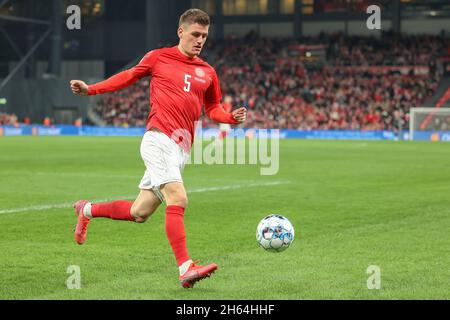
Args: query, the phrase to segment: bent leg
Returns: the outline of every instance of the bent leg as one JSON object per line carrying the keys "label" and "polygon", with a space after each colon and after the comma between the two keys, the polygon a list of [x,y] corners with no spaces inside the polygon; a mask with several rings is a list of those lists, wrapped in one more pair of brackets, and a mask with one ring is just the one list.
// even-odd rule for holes
{"label": "bent leg", "polygon": [[158,197],[150,190],[141,190],[141,191],[137,198],[134,202],[120,200],[106,203],[92,204],[90,208],[86,208],[88,217],[97,218],[107,218],[115,220],[119,220],[134,221],[139,223],[143,223],[151,216],[161,203]]}
{"label": "bent leg", "polygon": [[146,190],[142,189],[136,200],[134,202],[131,208],[131,214],[135,219],[136,222],[141,223],[145,222],[150,216],[154,213],[161,203],[160,199],[156,196],[154,192],[150,190]]}

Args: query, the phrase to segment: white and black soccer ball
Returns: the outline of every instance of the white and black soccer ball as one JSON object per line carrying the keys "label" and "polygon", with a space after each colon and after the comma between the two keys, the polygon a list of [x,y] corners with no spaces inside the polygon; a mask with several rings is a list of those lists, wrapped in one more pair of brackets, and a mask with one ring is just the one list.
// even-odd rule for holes
{"label": "white and black soccer ball", "polygon": [[286,250],[292,243],[294,239],[295,233],[294,228],[290,221],[285,217],[281,215],[275,214],[267,216],[261,220],[257,227],[256,234],[256,238],[259,245],[264,249],[271,252],[280,252]]}

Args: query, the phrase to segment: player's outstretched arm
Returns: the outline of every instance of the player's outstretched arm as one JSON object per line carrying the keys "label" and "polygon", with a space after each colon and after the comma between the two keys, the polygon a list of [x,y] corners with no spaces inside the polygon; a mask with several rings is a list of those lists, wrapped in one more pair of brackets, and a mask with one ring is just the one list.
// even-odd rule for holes
{"label": "player's outstretched arm", "polygon": [[75,94],[83,96],[100,94],[117,91],[127,87],[133,84],[143,77],[150,76],[159,54],[157,49],[146,54],[139,64],[130,69],[121,72],[104,81],[92,85],[88,85],[84,82],[79,80],[72,80],[70,83],[72,91]]}
{"label": "player's outstretched arm", "polygon": [[92,85],[88,85],[84,82],[79,80],[73,80],[70,82],[72,91],[73,93],[84,96],[89,95],[93,95],[106,93],[118,91],[129,86],[133,84],[141,78],[133,69],[129,69],[119,73],[113,76],[106,80]]}

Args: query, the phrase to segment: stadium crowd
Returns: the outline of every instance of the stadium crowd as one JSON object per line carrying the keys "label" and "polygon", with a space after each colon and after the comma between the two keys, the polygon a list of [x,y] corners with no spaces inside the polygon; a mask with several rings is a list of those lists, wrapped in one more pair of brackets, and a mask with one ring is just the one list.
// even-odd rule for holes
{"label": "stadium crowd", "polygon": [[[433,94],[444,71],[437,58],[449,53],[450,41],[442,36],[411,36],[398,38],[388,32],[379,39],[371,37],[345,37],[341,34],[322,34],[317,37],[304,38],[300,41],[291,39],[265,39],[251,35],[242,39],[228,39],[220,43],[210,42],[204,58],[215,67],[220,78],[223,94],[235,107],[244,105],[249,109],[248,120],[245,126],[255,128],[280,128],[309,130],[322,129],[395,130],[408,127],[409,108],[422,106],[423,102]],[[148,79],[144,79],[137,84],[120,92],[100,97],[94,109],[109,125],[122,126],[144,126],[148,112]],[[217,126],[204,117],[204,126]]]}
{"label": "stadium crowd", "polygon": [[107,94],[99,97],[94,107],[94,111],[109,125],[120,127],[145,127],[147,118],[149,111],[148,94],[149,88],[149,78],[144,78],[136,84],[125,89],[111,94]]}
{"label": "stadium crowd", "polygon": [[0,125],[11,126],[17,125],[18,123],[18,119],[16,115],[14,114],[0,113]]}

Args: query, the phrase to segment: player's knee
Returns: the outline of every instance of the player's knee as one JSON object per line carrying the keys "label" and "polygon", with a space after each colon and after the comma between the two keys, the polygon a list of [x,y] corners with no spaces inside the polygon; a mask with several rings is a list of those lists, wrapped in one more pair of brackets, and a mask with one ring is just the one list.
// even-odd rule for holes
{"label": "player's knee", "polygon": [[145,223],[150,217],[153,213],[154,212],[149,209],[133,209],[131,213],[134,218],[136,223]]}
{"label": "player's knee", "polygon": [[174,194],[170,199],[166,199],[167,205],[172,205],[179,206],[185,208],[188,206],[188,199],[186,195],[184,194]]}
{"label": "player's knee", "polygon": [[135,222],[138,223],[145,223],[148,219],[150,216],[146,216],[148,217],[135,217]]}
{"label": "player's knee", "polygon": [[181,197],[179,200],[180,202],[179,206],[185,208],[187,208],[188,204],[188,198],[184,196],[185,197]]}

